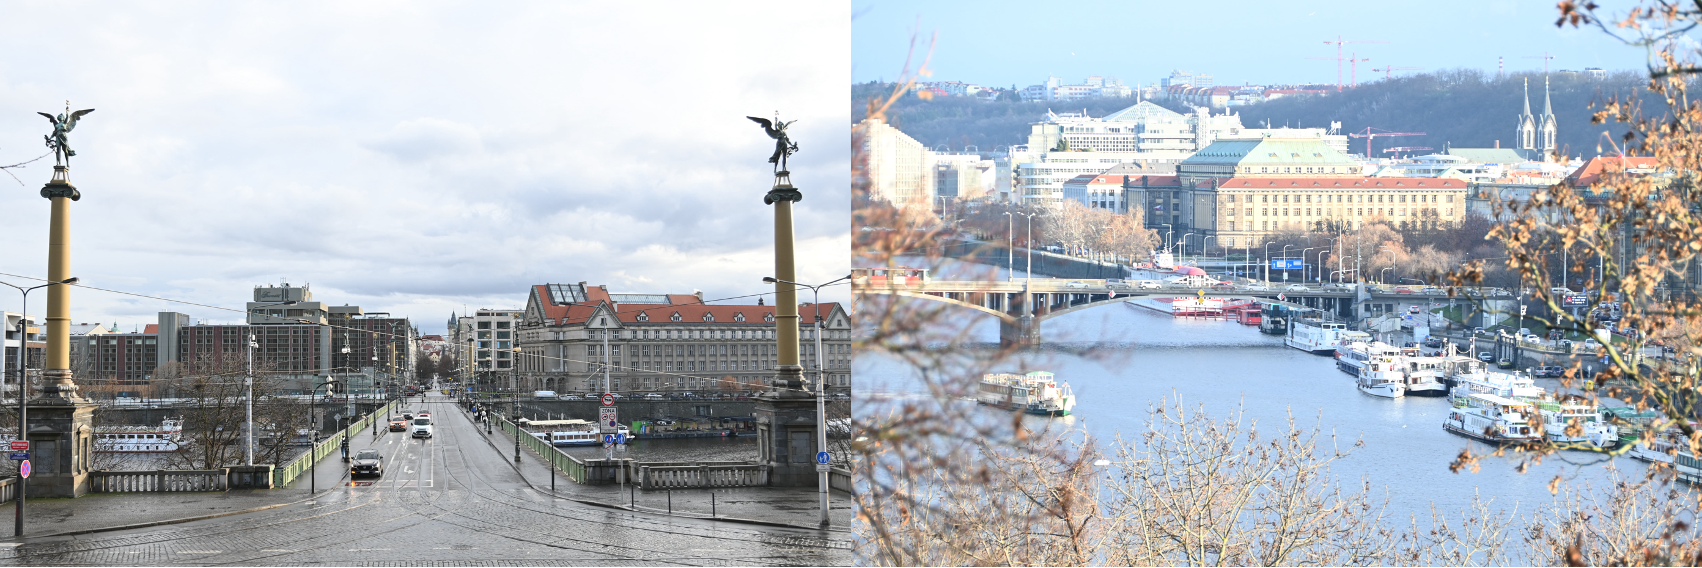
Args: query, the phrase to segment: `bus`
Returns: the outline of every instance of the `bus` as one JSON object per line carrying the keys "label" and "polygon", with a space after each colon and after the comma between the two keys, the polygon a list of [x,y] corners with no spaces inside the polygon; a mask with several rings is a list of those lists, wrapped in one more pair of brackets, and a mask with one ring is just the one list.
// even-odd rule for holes
{"label": "bus", "polygon": [[878,268],[852,268],[853,283],[864,286],[883,286],[892,285],[905,286],[920,285],[928,282],[928,269],[923,269],[904,267],[882,267]]}

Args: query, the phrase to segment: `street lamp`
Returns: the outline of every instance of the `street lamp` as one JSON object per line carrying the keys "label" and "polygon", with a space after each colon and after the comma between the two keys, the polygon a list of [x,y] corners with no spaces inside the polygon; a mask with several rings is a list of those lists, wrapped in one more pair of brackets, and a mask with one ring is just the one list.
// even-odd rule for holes
{"label": "street lamp", "polygon": [[[1209,248],[1207,244],[1211,238],[1214,238],[1218,235],[1206,235],[1202,240],[1201,252],[1202,256],[1207,256]],[[1227,252],[1226,250],[1225,261],[1225,265],[1227,268]],[[1200,263],[1203,263],[1203,257]]]}
{"label": "street lamp", "polygon": [[1307,281],[1307,274],[1305,266],[1306,264],[1304,261],[1308,255],[1308,251],[1314,248],[1320,248],[1318,247],[1304,247],[1302,254],[1302,278],[1301,280],[1303,284]]}
{"label": "street lamp", "polygon": [[1032,219],[1038,212],[1034,213],[1024,214],[1027,218],[1027,233],[1025,250],[1026,260],[1025,279],[1032,281]]}
{"label": "street lamp", "polygon": [[[784,283],[799,287],[811,288],[815,301],[813,305],[815,313],[814,321],[815,357],[818,425],[818,451],[826,452],[825,395],[825,388],[822,341],[823,321],[819,300],[819,288],[849,279],[848,275],[838,279],[814,286],[768,277],[763,278],[765,283]],[[829,525],[828,510],[828,473],[826,468],[818,468],[818,491],[820,499],[820,525],[825,528]]]}
{"label": "street lamp", "polygon": [[1192,232],[1186,232],[1181,240],[1179,250],[1179,254],[1184,257],[1186,256],[1186,246],[1188,239],[1188,237],[1195,233]]}
{"label": "street lamp", "polygon": [[1379,271],[1379,276],[1378,281],[1379,285],[1384,284],[1385,282],[1384,278],[1387,271],[1394,267],[1385,267]]}
{"label": "street lamp", "polygon": [[[19,421],[17,440],[27,442],[27,390],[28,386],[26,369],[27,337],[27,296],[30,291],[58,284],[73,285],[79,280],[76,276],[64,280],[26,288],[4,282],[0,283],[20,291],[22,296],[22,303],[20,309],[20,317],[17,325],[19,341],[19,346],[16,358],[17,365]],[[16,497],[15,516],[15,536],[23,537],[23,518],[25,507],[25,499],[28,478],[20,476]]]}
{"label": "street lamp", "polygon": [[1286,261],[1287,259],[1286,254],[1286,250],[1292,246],[1292,245],[1285,244],[1282,250],[1281,255],[1285,262],[1283,272],[1284,282],[1287,282],[1288,278],[1288,270]]}
{"label": "street lamp", "polygon": [[1271,266],[1269,255],[1269,248],[1274,242],[1267,242],[1264,246],[1264,253],[1263,258],[1264,262],[1265,274],[1264,281],[1268,285],[1270,281],[1269,277],[1269,273]]}
{"label": "street lamp", "polygon": [[521,439],[520,426],[518,422],[518,363],[521,351],[520,347],[517,346],[513,348],[514,359],[511,363],[511,374],[514,386],[512,390],[512,399],[513,401],[512,410],[514,417],[511,421],[515,430],[515,455],[514,459],[517,464],[521,462]]}
{"label": "street lamp", "polygon": [[1166,223],[1160,223],[1161,226],[1167,227],[1165,239],[1160,243],[1167,253],[1170,248],[1170,241],[1173,234],[1173,225]]}
{"label": "street lamp", "polygon": [[1323,248],[1319,253],[1317,262],[1313,264],[1315,265],[1318,276],[1318,282],[1321,284],[1325,281],[1324,270],[1327,266],[1323,264],[1323,258],[1326,253],[1332,252],[1332,249],[1328,248]]}
{"label": "street lamp", "polygon": [[[253,357],[254,349],[258,347],[256,338],[251,323],[248,327],[247,371],[246,384],[247,393],[246,410],[246,438],[245,465],[254,465],[253,456],[254,449],[253,422]],[[295,305],[297,301],[291,300],[278,303],[261,305],[245,310],[250,314],[257,308],[262,308],[283,305]]]}
{"label": "street lamp", "polygon": [[[318,391],[320,387],[335,386],[336,380],[316,384],[310,392],[310,406],[309,427],[311,443],[309,450],[310,454],[316,453],[317,449],[320,428],[317,420],[316,403],[318,399]],[[316,481],[315,470],[317,456],[310,455],[308,461],[308,469],[307,473],[310,479],[310,495],[316,493]],[[332,391],[327,388],[327,396]]]}

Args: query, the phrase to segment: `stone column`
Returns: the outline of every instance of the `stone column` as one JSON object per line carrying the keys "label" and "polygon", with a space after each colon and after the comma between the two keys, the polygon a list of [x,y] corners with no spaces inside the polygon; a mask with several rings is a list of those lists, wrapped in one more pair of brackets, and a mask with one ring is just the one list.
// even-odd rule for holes
{"label": "stone column", "polygon": [[[775,307],[778,350],[777,373],[772,383],[773,389],[758,396],[755,412],[759,445],[759,462],[771,468],[770,486],[814,486],[818,483],[812,458],[817,451],[815,400],[803,387],[799,351],[799,318],[796,291],[793,285],[777,282]],[[803,197],[790,183],[788,171],[776,172],[774,188],[764,197],[765,204],[775,205],[775,279],[796,282],[794,259],[794,236],[791,205]]]}
{"label": "stone column", "polygon": [[[93,445],[93,413],[96,406],[81,396],[73,379],[69,363],[70,285],[48,286],[48,336],[43,378],[44,387],[38,396],[29,402],[31,416],[27,435],[32,444],[32,464],[36,470],[28,487],[29,497],[80,497],[89,491],[89,465],[92,461]],[[68,182],[68,166],[56,166],[52,179],[41,191],[41,195],[51,201],[48,278],[58,283],[70,278],[70,255],[69,202],[80,200],[80,192]]]}

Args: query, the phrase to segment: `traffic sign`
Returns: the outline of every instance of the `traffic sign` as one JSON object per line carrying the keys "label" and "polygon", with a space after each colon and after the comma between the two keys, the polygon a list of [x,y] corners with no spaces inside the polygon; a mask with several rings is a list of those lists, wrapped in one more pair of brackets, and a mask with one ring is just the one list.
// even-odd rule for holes
{"label": "traffic sign", "polygon": [[20,476],[25,479],[29,478],[32,471],[31,462],[28,460],[23,460],[20,465],[19,472]]}
{"label": "traffic sign", "polygon": [[816,466],[816,472],[821,473],[826,473],[830,471],[830,466],[826,464],[821,464],[817,463]]}
{"label": "traffic sign", "polygon": [[29,450],[30,444],[28,441],[9,441],[9,448],[14,451],[25,451]]}
{"label": "traffic sign", "polygon": [[603,437],[603,443],[606,445],[615,443],[615,435],[611,434],[605,434]]}
{"label": "traffic sign", "polygon": [[602,395],[601,400],[603,406],[608,407],[613,406],[615,402],[615,396],[611,393],[606,393]]}
{"label": "traffic sign", "polygon": [[10,452],[10,460],[15,461],[23,461],[29,459],[29,452]]}
{"label": "traffic sign", "polygon": [[625,444],[627,440],[626,439],[626,434],[622,433],[617,433],[615,436],[615,443],[620,444]]}
{"label": "traffic sign", "polygon": [[618,422],[616,409],[612,407],[604,407],[599,409],[599,422],[602,428],[614,429],[618,426]]}
{"label": "traffic sign", "polygon": [[816,463],[825,465],[830,462],[829,452],[821,451],[816,454],[815,459]]}

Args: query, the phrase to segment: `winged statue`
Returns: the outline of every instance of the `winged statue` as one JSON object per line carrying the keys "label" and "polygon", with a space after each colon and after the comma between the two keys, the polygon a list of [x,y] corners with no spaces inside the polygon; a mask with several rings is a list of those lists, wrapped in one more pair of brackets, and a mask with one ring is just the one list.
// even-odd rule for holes
{"label": "winged statue", "polygon": [[71,112],[67,102],[66,112],[56,116],[43,112],[37,112],[48,119],[54,125],[52,134],[44,135],[46,146],[55,153],[56,165],[69,165],[69,157],[76,155],[68,143],[68,134],[75,128],[81,117],[96,110],[94,109],[87,109]]}
{"label": "winged statue", "polygon": [[786,169],[786,160],[793,153],[798,152],[798,146],[791,142],[786,132],[786,128],[797,121],[781,122],[777,118],[773,121],[762,118],[747,116],[747,118],[761,125],[764,129],[768,136],[776,140],[775,150],[768,161],[775,166],[777,172]]}

